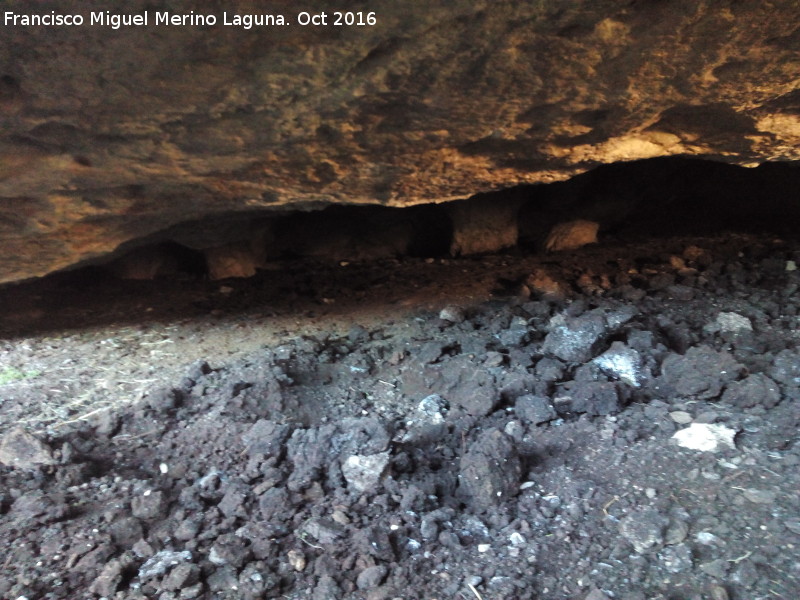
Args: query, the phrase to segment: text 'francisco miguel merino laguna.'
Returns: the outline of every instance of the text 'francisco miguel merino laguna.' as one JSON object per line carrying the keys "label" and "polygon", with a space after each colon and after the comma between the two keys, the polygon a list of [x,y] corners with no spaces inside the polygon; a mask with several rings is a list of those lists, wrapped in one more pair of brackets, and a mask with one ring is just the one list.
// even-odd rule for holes
{"label": "text 'francisco miguel merino laguna.'", "polygon": [[[247,29],[258,27],[292,25],[292,20],[281,14],[236,14],[223,12],[221,18],[213,14],[197,14],[193,11],[187,14],[172,14],[168,12],[154,12],[154,16],[147,12],[136,14],[115,14],[110,11],[101,11],[91,12],[88,17],[80,14],[61,14],[54,11],[47,13],[23,14],[7,11],[3,15],[3,25],[8,26],[103,26],[115,29],[135,26],[146,27],[151,24],[158,26],[215,26],[219,24],[226,26],[235,26]],[[374,26],[377,22],[376,12],[326,11],[312,13],[304,11],[297,13],[295,21],[300,26]]]}

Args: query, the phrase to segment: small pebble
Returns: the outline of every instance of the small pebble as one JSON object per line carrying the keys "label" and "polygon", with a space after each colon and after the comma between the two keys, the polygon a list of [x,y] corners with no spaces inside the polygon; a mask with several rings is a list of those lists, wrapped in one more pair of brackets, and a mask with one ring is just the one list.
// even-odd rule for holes
{"label": "small pebble", "polygon": [[462,323],[465,319],[464,311],[459,307],[454,305],[450,305],[445,307],[441,310],[439,314],[439,318],[444,321],[447,321],[451,323]]}
{"label": "small pebble", "polygon": [[349,517],[341,510],[338,509],[333,511],[332,515],[332,519],[336,522],[343,525],[349,525],[350,521]]}
{"label": "small pebble", "polygon": [[670,418],[676,423],[683,425],[688,424],[692,422],[692,415],[685,411],[674,411],[669,413]]}
{"label": "small pebble", "polygon": [[307,562],[305,556],[303,552],[298,550],[290,550],[287,554],[287,558],[291,566],[294,570],[298,572],[302,572],[306,567]]}
{"label": "small pebble", "polygon": [[725,588],[718,586],[713,586],[710,591],[710,596],[711,600],[729,600],[729,595]]}
{"label": "small pebble", "polygon": [[753,503],[762,504],[770,504],[774,503],[776,496],[775,492],[766,490],[752,489],[746,489],[743,493],[744,497]]}

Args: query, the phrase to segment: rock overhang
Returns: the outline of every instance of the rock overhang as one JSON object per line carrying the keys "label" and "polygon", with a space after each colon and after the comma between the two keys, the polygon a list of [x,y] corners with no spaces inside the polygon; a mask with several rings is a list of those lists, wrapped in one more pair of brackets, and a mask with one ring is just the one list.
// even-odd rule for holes
{"label": "rock overhang", "polygon": [[[800,158],[799,6],[788,0],[765,4],[753,1],[730,4],[597,2],[545,3],[450,2],[404,3],[377,0],[361,7],[376,14],[375,26],[300,26],[295,7],[277,2],[268,9],[242,2],[224,7],[209,2],[139,2],[126,3],[125,13],[216,14],[218,25],[34,27],[5,24],[0,46],[0,248],[0,282],[39,276],[105,254],[126,243],[186,222],[215,215],[336,204],[403,206],[450,201],[515,185],[561,181],[600,164],[672,155],[697,156],[746,166]],[[222,12],[284,14],[291,25],[242,27],[222,25]],[[108,10],[102,3],[64,0],[43,3],[37,11],[64,14]],[[319,0],[312,10],[333,13],[335,4]],[[33,12],[13,4],[12,13]]]}

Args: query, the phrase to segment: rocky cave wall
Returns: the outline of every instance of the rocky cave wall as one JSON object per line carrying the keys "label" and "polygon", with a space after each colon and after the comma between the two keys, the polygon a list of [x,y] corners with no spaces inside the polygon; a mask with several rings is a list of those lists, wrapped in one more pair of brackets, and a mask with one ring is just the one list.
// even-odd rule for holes
{"label": "rocky cave wall", "polygon": [[331,206],[317,211],[274,213],[229,214],[185,223],[123,245],[116,252],[90,263],[122,279],[149,279],[179,275],[201,275],[216,279],[253,276],[259,269],[277,268],[284,259],[305,258],[326,262],[409,256],[425,258],[474,254],[517,246],[540,252],[567,250],[610,239],[623,244],[657,237],[712,235],[723,233],[764,233],[796,239],[800,214],[797,192],[800,187],[800,165],[791,162],[770,163],[751,169],[711,161],[669,157],[602,166],[565,182],[518,186],[440,205],[429,204],[403,208],[375,206]]}
{"label": "rocky cave wall", "polygon": [[[0,53],[0,283],[26,279],[117,253],[177,228],[183,237],[193,223],[192,244],[220,254],[222,264],[274,235],[258,211],[311,210],[334,204],[394,207],[449,203],[437,230],[413,239],[417,251],[430,251],[429,237],[441,236],[451,253],[470,253],[510,244],[519,233],[535,238],[541,225],[515,221],[526,201],[519,188],[509,204],[499,207],[490,191],[564,180],[602,164],[672,155],[697,156],[743,166],[800,159],[800,5],[793,0],[724,2],[593,0],[565,2],[445,1],[397,3],[389,0],[349,3],[349,10],[375,13],[375,26],[300,26],[298,11],[332,14],[338,4],[317,0],[299,9],[287,2],[136,0],[125,4],[125,14],[149,14],[148,26],[27,26],[3,21]],[[6,9],[16,14],[89,14],[108,10],[108,4],[95,1],[48,0],[35,4],[10,1]],[[223,25],[223,14],[282,14],[290,25],[246,28]],[[378,235],[401,244],[411,243],[402,231],[430,222],[422,206]],[[565,215],[587,198],[580,179],[564,192],[545,192],[545,205],[557,198]],[[216,15],[217,25],[156,26],[154,14],[187,15]],[[240,234],[242,220],[250,233],[242,240],[222,239],[228,223]],[[348,217],[325,212],[349,228]],[[725,214],[709,206],[709,216]]]}

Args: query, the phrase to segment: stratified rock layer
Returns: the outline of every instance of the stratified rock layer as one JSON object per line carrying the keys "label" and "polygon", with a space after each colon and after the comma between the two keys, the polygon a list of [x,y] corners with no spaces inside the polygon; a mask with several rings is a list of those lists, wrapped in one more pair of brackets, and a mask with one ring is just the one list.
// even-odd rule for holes
{"label": "stratified rock layer", "polygon": [[[600,163],[677,154],[702,155],[740,164],[800,157],[800,5],[793,0],[730,3],[595,1],[561,3],[434,0],[414,3],[374,0],[357,7],[376,16],[376,26],[332,26],[337,3],[321,0],[297,9],[288,3],[162,1],[134,0],[125,4],[126,14],[149,14],[149,26],[113,28],[88,24],[92,10],[108,10],[107,2],[66,0],[36,3],[11,2],[7,10],[82,14],[87,21],[80,27],[3,26],[0,53],[0,282],[36,276],[109,252],[121,244],[182,222],[215,214],[288,205],[305,208],[328,203],[406,205],[445,201],[516,184],[561,180]],[[223,14],[282,13],[291,25],[247,28],[223,25]],[[216,15],[214,27],[155,26],[155,13],[187,14]],[[299,26],[298,11],[328,12],[328,26]]]}

